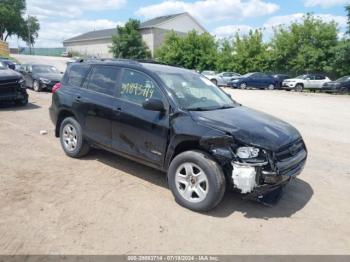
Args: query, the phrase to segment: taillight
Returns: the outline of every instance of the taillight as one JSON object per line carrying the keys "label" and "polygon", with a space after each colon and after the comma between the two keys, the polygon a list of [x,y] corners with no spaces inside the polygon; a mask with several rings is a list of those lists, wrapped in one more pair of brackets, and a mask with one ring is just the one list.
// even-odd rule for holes
{"label": "taillight", "polygon": [[52,93],[54,93],[63,86],[62,85],[61,83],[57,83],[53,86],[52,91]]}

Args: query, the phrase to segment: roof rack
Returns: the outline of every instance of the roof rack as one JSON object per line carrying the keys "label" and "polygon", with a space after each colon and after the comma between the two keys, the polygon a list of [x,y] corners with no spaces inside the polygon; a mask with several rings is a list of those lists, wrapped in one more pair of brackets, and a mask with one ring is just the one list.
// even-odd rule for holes
{"label": "roof rack", "polygon": [[78,60],[78,62],[82,63],[85,62],[121,62],[133,64],[141,64],[138,61],[129,59],[113,58],[97,58],[91,57],[93,58],[87,58]]}

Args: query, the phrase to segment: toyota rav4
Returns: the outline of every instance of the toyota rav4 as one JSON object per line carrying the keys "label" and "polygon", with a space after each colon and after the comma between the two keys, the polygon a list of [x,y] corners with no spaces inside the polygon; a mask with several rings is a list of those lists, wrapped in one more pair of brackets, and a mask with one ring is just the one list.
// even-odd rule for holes
{"label": "toyota rav4", "polygon": [[62,80],[62,85],[54,86],[50,115],[64,151],[69,157],[78,158],[86,155],[91,147],[101,148],[165,172],[169,186],[177,202],[183,206],[196,211],[208,211],[218,205],[222,199],[226,188],[237,190],[247,198],[263,201],[269,195],[279,192],[291,180],[301,173],[307,158],[307,151],[301,135],[295,128],[283,121],[239,104],[205,77],[190,70],[152,63],[142,63],[126,60],[96,60],[70,64]]}

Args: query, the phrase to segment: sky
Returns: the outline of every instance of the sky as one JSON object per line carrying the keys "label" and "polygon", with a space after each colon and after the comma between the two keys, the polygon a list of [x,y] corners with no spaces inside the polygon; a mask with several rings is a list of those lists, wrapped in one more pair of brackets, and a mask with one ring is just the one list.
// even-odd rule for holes
{"label": "sky", "polygon": [[[255,28],[263,28],[265,32],[265,37],[269,38],[272,34],[272,27],[283,24],[287,25],[293,21],[300,21],[304,13],[312,13],[324,20],[337,22],[340,30],[340,37],[345,30],[347,20],[344,5],[350,4],[350,0],[241,0],[127,0],[27,0],[27,15],[34,15],[40,20],[41,29],[35,47],[62,47],[63,40],[93,30],[113,28],[118,25],[122,25],[130,18],[135,18],[144,21],[159,16],[183,12],[188,12],[194,17],[212,34],[218,38],[227,37],[237,32],[244,34]],[[24,46],[25,44],[13,37],[10,41],[10,47]]]}

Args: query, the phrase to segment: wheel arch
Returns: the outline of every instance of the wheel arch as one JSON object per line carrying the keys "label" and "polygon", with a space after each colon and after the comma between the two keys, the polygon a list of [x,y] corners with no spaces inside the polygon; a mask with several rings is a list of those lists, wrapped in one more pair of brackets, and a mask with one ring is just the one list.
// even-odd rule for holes
{"label": "wheel arch", "polygon": [[60,136],[60,128],[61,124],[65,118],[70,117],[72,117],[76,119],[77,121],[77,119],[74,113],[69,110],[65,109],[62,109],[58,114],[58,116],[55,129],[55,136],[58,137]]}

